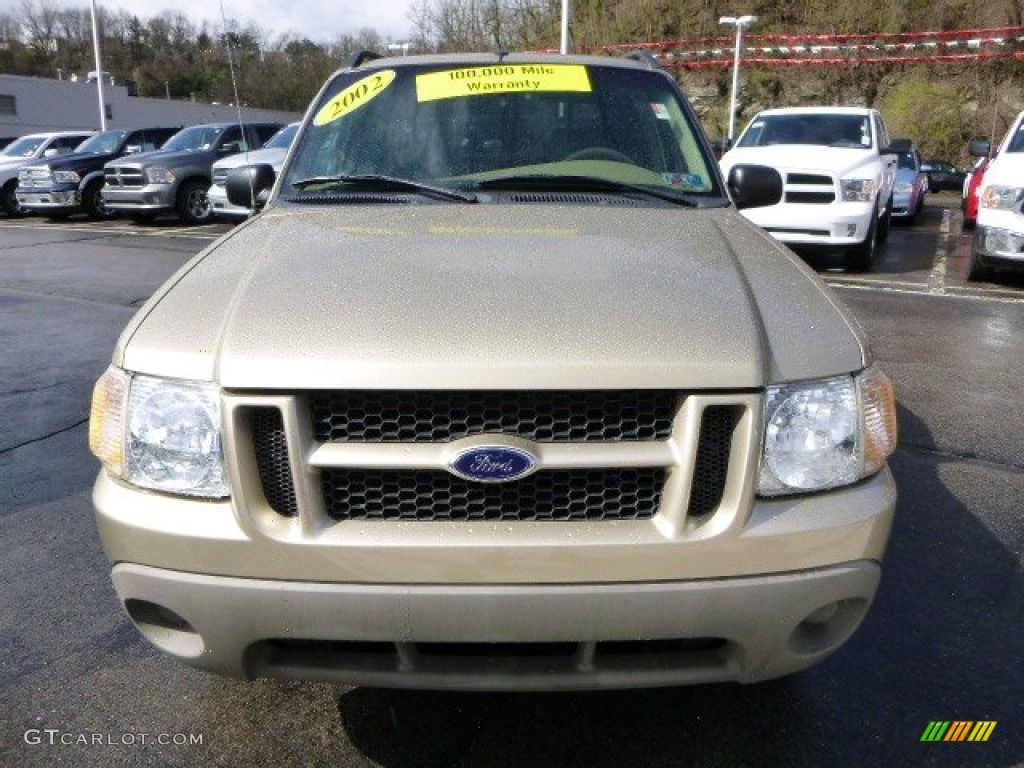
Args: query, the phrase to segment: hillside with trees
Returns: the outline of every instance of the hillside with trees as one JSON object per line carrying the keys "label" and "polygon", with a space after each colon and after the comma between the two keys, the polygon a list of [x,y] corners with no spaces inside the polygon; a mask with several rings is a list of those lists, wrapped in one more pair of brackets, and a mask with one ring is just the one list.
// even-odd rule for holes
{"label": "hillside with trees", "polygon": [[[721,15],[752,14],[759,18],[747,37],[867,35],[1022,27],[1024,23],[1024,0],[908,0],[898,5],[882,0],[843,5],[819,0],[776,2],[757,0],[741,5],[694,0],[575,0],[572,5],[571,35],[573,51],[603,51],[608,46],[665,43],[653,51],[668,65],[691,97],[712,138],[726,135],[731,66],[693,67],[670,56],[679,41],[703,40],[731,55],[733,29],[717,23]],[[339,30],[328,40],[272,36],[252,20],[231,20],[226,28],[191,21],[187,15],[172,9],[150,18],[98,9],[104,69],[143,96],[234,103],[231,69],[236,73],[239,102],[255,107],[302,112],[326,77],[358,49],[386,51],[389,40],[372,29]],[[965,144],[974,135],[1000,136],[1016,113],[1024,108],[1024,43],[1019,32],[1002,43],[1001,51],[1019,54],[975,61],[950,57],[947,61],[845,63],[799,67],[753,63],[743,65],[737,120],[739,127],[761,107],[819,103],[877,106],[885,113],[894,135],[913,137],[924,153],[966,163]],[[558,50],[561,0],[418,0],[409,15],[415,33],[409,41],[411,52],[487,50]],[[22,0],[16,10],[0,13],[0,72],[41,77],[81,77],[94,68],[89,9],[52,0]]]}

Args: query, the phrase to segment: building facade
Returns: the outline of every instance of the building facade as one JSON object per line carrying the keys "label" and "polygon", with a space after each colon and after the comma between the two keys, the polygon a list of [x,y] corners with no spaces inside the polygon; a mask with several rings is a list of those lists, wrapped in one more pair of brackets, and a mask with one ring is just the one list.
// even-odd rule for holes
{"label": "building facade", "polygon": [[[100,128],[99,105],[96,82],[60,80],[4,74],[0,74],[0,140],[37,132]],[[107,82],[103,86],[107,128],[132,128],[162,126],[183,126],[239,119],[239,110],[229,105],[130,96],[128,87]],[[292,122],[302,118],[299,113],[241,107],[241,119],[245,121],[269,121]]]}

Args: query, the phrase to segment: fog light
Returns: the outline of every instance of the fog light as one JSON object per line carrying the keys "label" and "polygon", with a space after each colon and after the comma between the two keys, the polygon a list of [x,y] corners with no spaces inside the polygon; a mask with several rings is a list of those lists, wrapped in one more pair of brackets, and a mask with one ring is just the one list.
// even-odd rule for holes
{"label": "fog light", "polygon": [[856,235],[857,228],[857,224],[847,224],[847,237],[852,237]]}

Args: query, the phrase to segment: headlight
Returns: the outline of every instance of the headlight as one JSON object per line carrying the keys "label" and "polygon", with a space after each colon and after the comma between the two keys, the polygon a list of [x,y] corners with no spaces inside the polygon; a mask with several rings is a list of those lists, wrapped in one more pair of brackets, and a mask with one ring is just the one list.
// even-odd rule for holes
{"label": "headlight", "polygon": [[53,172],[54,180],[58,183],[78,183],[81,179],[80,175],[75,171],[57,170]]}
{"label": "headlight", "polygon": [[982,207],[991,209],[1014,210],[1024,198],[1024,188],[999,185],[990,185],[985,187],[980,196],[979,202]]}
{"label": "headlight", "polygon": [[840,184],[843,202],[869,202],[873,201],[876,189],[875,181],[872,179],[841,179]]}
{"label": "headlight", "polygon": [[212,498],[227,497],[229,493],[223,459],[220,424],[219,388],[212,383],[165,379],[129,373],[111,366],[99,380],[94,390],[90,423],[90,448],[111,473],[135,485],[173,493]]}
{"label": "headlight", "polygon": [[908,182],[899,182],[894,185],[894,192],[901,194],[911,194],[913,190],[913,184]]}
{"label": "headlight", "polygon": [[813,491],[850,484],[881,469],[896,446],[897,432],[895,401],[890,381],[877,368],[870,368],[855,376],[846,376],[770,387],[766,394],[764,447],[761,462],[759,492],[763,495],[779,495]]}
{"label": "headlight", "polygon": [[165,167],[155,166],[144,168],[144,174],[147,182],[161,184],[172,184],[175,180],[175,175],[172,169]]}

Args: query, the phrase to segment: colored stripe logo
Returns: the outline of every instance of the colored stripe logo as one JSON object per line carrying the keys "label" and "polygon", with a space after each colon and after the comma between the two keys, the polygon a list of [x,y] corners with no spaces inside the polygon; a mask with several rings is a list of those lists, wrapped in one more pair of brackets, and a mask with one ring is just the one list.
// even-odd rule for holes
{"label": "colored stripe logo", "polygon": [[930,721],[919,741],[926,742],[936,742],[940,741],[953,742],[971,741],[976,742],[988,741],[998,721]]}

